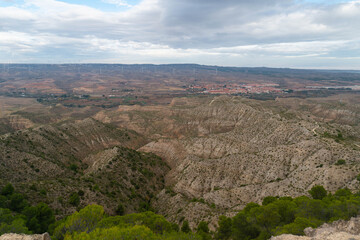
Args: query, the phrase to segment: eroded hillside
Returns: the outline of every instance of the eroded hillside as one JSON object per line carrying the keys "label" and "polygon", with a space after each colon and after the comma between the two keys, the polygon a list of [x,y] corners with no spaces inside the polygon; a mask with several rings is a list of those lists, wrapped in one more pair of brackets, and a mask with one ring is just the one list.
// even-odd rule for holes
{"label": "eroded hillside", "polygon": [[[212,228],[216,225],[219,214],[233,215],[250,201],[261,202],[265,196],[297,196],[305,194],[312,186],[319,184],[331,191],[344,187],[354,190],[360,188],[356,178],[360,171],[360,151],[359,105],[357,96],[343,96],[340,100],[335,98],[313,99],[278,99],[274,101],[259,101],[238,97],[223,96],[219,97],[197,97],[174,98],[169,105],[125,106],[100,111],[82,109],[76,117],[80,119],[93,114],[92,118],[74,120],[75,109],[65,111],[64,115],[42,123],[38,115],[18,110],[2,120],[9,121],[9,116],[31,120],[32,126],[22,126],[18,131],[2,135],[0,144],[2,185],[10,181],[35,201],[45,201],[57,210],[58,215],[70,214],[78,207],[91,203],[96,203],[106,206],[108,212],[113,213],[119,203],[123,204],[128,212],[138,211],[142,208],[148,208],[150,202],[154,209],[172,221],[181,222],[186,218],[192,227],[203,220],[210,221]],[[56,106],[46,110],[54,113],[64,107]],[[79,205],[73,203],[71,197],[79,195]]]}
{"label": "eroded hillside", "polygon": [[92,203],[103,204],[110,213],[114,212],[119,203],[123,204],[126,212],[132,212],[139,209],[141,203],[146,206],[151,197],[164,187],[164,176],[168,170],[168,166],[158,157],[150,153],[141,153],[134,150],[146,143],[145,139],[134,131],[115,128],[111,125],[102,123],[90,118],[81,121],[44,125],[40,127],[18,131],[11,134],[3,135],[0,141],[0,180],[2,185],[8,182],[12,183],[22,192],[27,194],[34,203],[44,201],[54,208],[58,215],[66,215],[72,213],[76,208]]}
{"label": "eroded hillside", "polygon": [[[208,98],[192,98],[175,99],[170,106],[158,107],[119,107],[117,111],[100,112],[94,117],[101,121],[114,123],[120,126],[126,126],[147,136],[154,140],[142,147],[142,151],[153,152],[164,158],[172,169],[166,176],[166,187],[153,202],[153,206],[170,219],[175,221],[190,220],[194,225],[204,219],[215,224],[219,214],[227,214],[231,215],[240,209],[247,203],[252,201],[259,202],[266,196],[297,196],[305,194],[314,185],[321,184],[331,191],[344,187],[358,189],[356,177],[360,173],[359,132],[356,118],[358,112],[350,113],[346,120],[348,124],[343,123],[344,118],[336,118],[324,121],[319,119],[322,114],[310,107],[306,111],[276,102],[262,102],[235,97],[222,97]],[[339,164],[338,160],[344,160],[345,164]],[[323,103],[317,109],[325,107]],[[337,110],[328,108],[328,112]]]}

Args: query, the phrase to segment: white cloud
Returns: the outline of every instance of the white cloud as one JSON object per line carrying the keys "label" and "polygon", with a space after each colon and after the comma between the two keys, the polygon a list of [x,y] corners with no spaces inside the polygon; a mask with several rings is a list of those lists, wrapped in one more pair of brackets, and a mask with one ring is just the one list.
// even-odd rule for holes
{"label": "white cloud", "polygon": [[[29,11],[22,9],[14,7],[2,7],[4,8],[0,8],[0,17],[1,21],[8,21],[12,19],[13,20],[32,20],[36,18],[36,15],[35,15]],[[3,23],[4,25],[4,22]]]}
{"label": "white cloud", "polygon": [[[62,60],[82,56],[98,56],[99,62],[108,59],[126,59],[131,57],[139,62],[152,60],[162,62],[192,62],[235,65],[246,63],[246,59],[250,57],[262,65],[273,64],[272,57],[280,63],[289,64],[289,59],[285,61],[280,59],[297,58],[296,65],[303,59],[314,61],[323,58],[333,58],[334,61],[346,58],[353,59],[352,64],[356,65],[357,58],[352,55],[360,52],[360,29],[357,25],[360,21],[360,1],[324,5],[300,4],[291,0],[258,0],[246,1],[230,0],[226,1],[210,0],[195,1],[191,0],[146,0],[123,11],[106,12],[84,5],[67,3],[55,0],[25,0],[25,4],[8,7],[0,7],[0,57],[6,58],[8,53],[15,52],[20,58],[21,54],[33,54],[30,59],[35,59],[39,56]],[[120,6],[129,6],[125,1],[102,0]]]}
{"label": "white cloud", "polygon": [[126,7],[130,7],[133,5],[128,4],[127,1],[123,0],[102,0],[102,2],[110,4],[113,4],[120,7],[124,6]]}

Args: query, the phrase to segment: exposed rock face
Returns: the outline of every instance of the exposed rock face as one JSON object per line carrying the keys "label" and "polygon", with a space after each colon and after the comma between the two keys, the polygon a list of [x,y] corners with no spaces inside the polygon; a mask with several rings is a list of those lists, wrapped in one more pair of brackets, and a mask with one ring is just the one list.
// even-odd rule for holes
{"label": "exposed rock face", "polygon": [[348,221],[344,221],[342,220],[334,222],[330,224],[324,224],[320,227],[316,229],[308,228],[304,230],[306,236],[296,236],[288,234],[281,235],[276,237],[272,237],[271,240],[360,240],[360,218],[352,218]]}
{"label": "exposed rock face", "polygon": [[19,234],[15,234],[9,233],[11,234],[4,234],[0,236],[0,240],[51,240],[51,239],[48,233],[40,234],[31,235]]}

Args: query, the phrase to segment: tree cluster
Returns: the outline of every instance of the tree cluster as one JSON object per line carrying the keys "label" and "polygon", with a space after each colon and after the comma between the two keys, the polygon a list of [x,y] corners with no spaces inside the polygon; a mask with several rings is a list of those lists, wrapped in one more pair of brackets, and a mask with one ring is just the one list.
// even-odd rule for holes
{"label": "tree cluster", "polygon": [[[179,232],[179,225],[168,222],[163,216],[150,212],[146,212],[129,214],[122,216],[106,216],[103,207],[98,205],[89,205],[81,210],[56,223],[56,224],[53,234],[53,238],[57,240],[98,240],[107,239],[118,240],[133,240],[137,239],[148,240],[201,240],[203,239],[201,235],[192,233],[190,229],[186,230],[182,228],[183,231]],[[208,231],[207,224],[200,225],[201,231]]]}
{"label": "tree cluster", "polygon": [[315,186],[308,192],[312,197],[303,196],[295,198],[287,197],[277,197],[269,196],[263,199],[262,204],[250,203],[233,218],[220,216],[216,232],[210,232],[207,222],[200,222],[193,232],[187,220],[183,219],[181,228],[176,224],[168,222],[164,217],[149,211],[124,215],[125,207],[120,203],[117,209],[117,216],[110,216],[106,214],[103,207],[98,205],[90,205],[67,217],[56,222],[52,211],[44,202],[32,207],[27,201],[25,196],[16,192],[12,185],[8,184],[0,190],[0,234],[7,233],[24,233],[28,234],[49,232],[54,240],[95,240],[99,239],[128,240],[142,239],[147,240],[208,240],[212,239],[255,240],[264,240],[276,235],[286,234],[303,235],[305,227],[311,227],[315,228],[326,222],[330,222],[341,219],[345,220],[360,215],[360,193],[353,194],[349,189],[340,189],[333,194],[329,193],[321,186]]}
{"label": "tree cluster", "polygon": [[304,235],[304,229],[308,227],[315,228],[326,222],[330,222],[341,219],[346,220],[359,214],[360,210],[360,193],[352,194],[350,190],[346,189],[340,189],[334,194],[329,193],[321,186],[314,186],[309,192],[311,198],[304,196],[295,198],[287,197],[274,197],[270,196],[263,199],[262,205],[254,203],[249,203],[245,208],[232,218],[221,216],[219,220],[219,227],[215,235],[215,239],[220,239],[249,240],[254,239],[259,240],[268,239],[272,236],[284,234]]}
{"label": "tree cluster", "polygon": [[2,188],[0,194],[0,235],[4,233],[24,233],[28,234],[33,233],[43,233],[47,231],[50,225],[54,223],[55,219],[53,211],[44,203],[40,203],[35,206],[31,206],[26,199],[24,195],[16,192],[14,188],[11,184],[8,184]]}

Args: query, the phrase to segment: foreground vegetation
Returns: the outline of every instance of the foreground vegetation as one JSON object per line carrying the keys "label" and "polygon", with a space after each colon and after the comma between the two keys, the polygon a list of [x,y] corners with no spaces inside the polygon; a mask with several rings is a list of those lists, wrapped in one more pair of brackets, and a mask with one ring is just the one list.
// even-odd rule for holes
{"label": "foreground vegetation", "polygon": [[247,240],[254,239],[260,240],[270,238],[271,236],[285,234],[303,235],[306,227],[317,227],[324,223],[357,216],[360,211],[360,193],[353,194],[349,189],[340,189],[334,194],[329,193],[321,186],[315,186],[309,192],[311,197],[302,196],[297,198],[285,197],[266,197],[261,204],[249,203],[245,208],[232,218],[221,216],[218,223],[219,227],[215,232],[210,232],[206,222],[200,222],[197,228],[192,233],[187,220],[183,220],[181,228],[176,224],[168,222],[164,217],[149,211],[140,213],[135,213],[121,216],[124,212],[123,207],[119,207],[117,216],[110,216],[106,215],[103,207],[98,205],[90,205],[59,221],[55,221],[53,210],[43,203],[33,206],[28,203],[25,196],[16,192],[11,184],[7,184],[0,192],[0,235],[4,233],[23,233],[27,234],[49,232],[55,240],[94,240],[98,239],[127,240],[135,239],[152,240],[185,240],[190,239],[194,240],[221,239]]}
{"label": "foreground vegetation", "polygon": [[33,233],[43,233],[48,231],[49,226],[55,222],[53,210],[48,207],[45,203],[40,203],[35,206],[31,206],[26,199],[25,196],[19,193],[15,192],[14,187],[10,184],[3,187],[0,193],[0,235],[4,233],[24,233],[28,234]]}
{"label": "foreground vegetation", "polygon": [[182,229],[184,231],[180,232],[177,224],[169,223],[164,217],[151,212],[136,213],[123,216],[105,216],[103,207],[96,205],[90,205],[80,211],[73,214],[67,218],[55,224],[56,225],[53,233],[54,239],[61,240],[86,240],[117,239],[121,240],[140,239],[148,240],[157,239],[167,240],[184,239],[201,239],[201,235],[192,233],[190,230]]}
{"label": "foreground vegetation", "polygon": [[346,220],[359,214],[360,210],[360,193],[352,194],[350,190],[346,189],[340,189],[333,195],[329,193],[321,186],[315,186],[309,192],[312,198],[304,196],[295,198],[287,197],[267,197],[263,200],[262,205],[254,203],[249,203],[245,208],[232,218],[220,217],[218,230],[215,236],[218,239],[237,239],[246,240],[255,239],[259,240],[271,238],[271,236],[284,234],[305,235],[303,230],[307,227],[315,228],[326,222],[330,222],[341,219]]}

